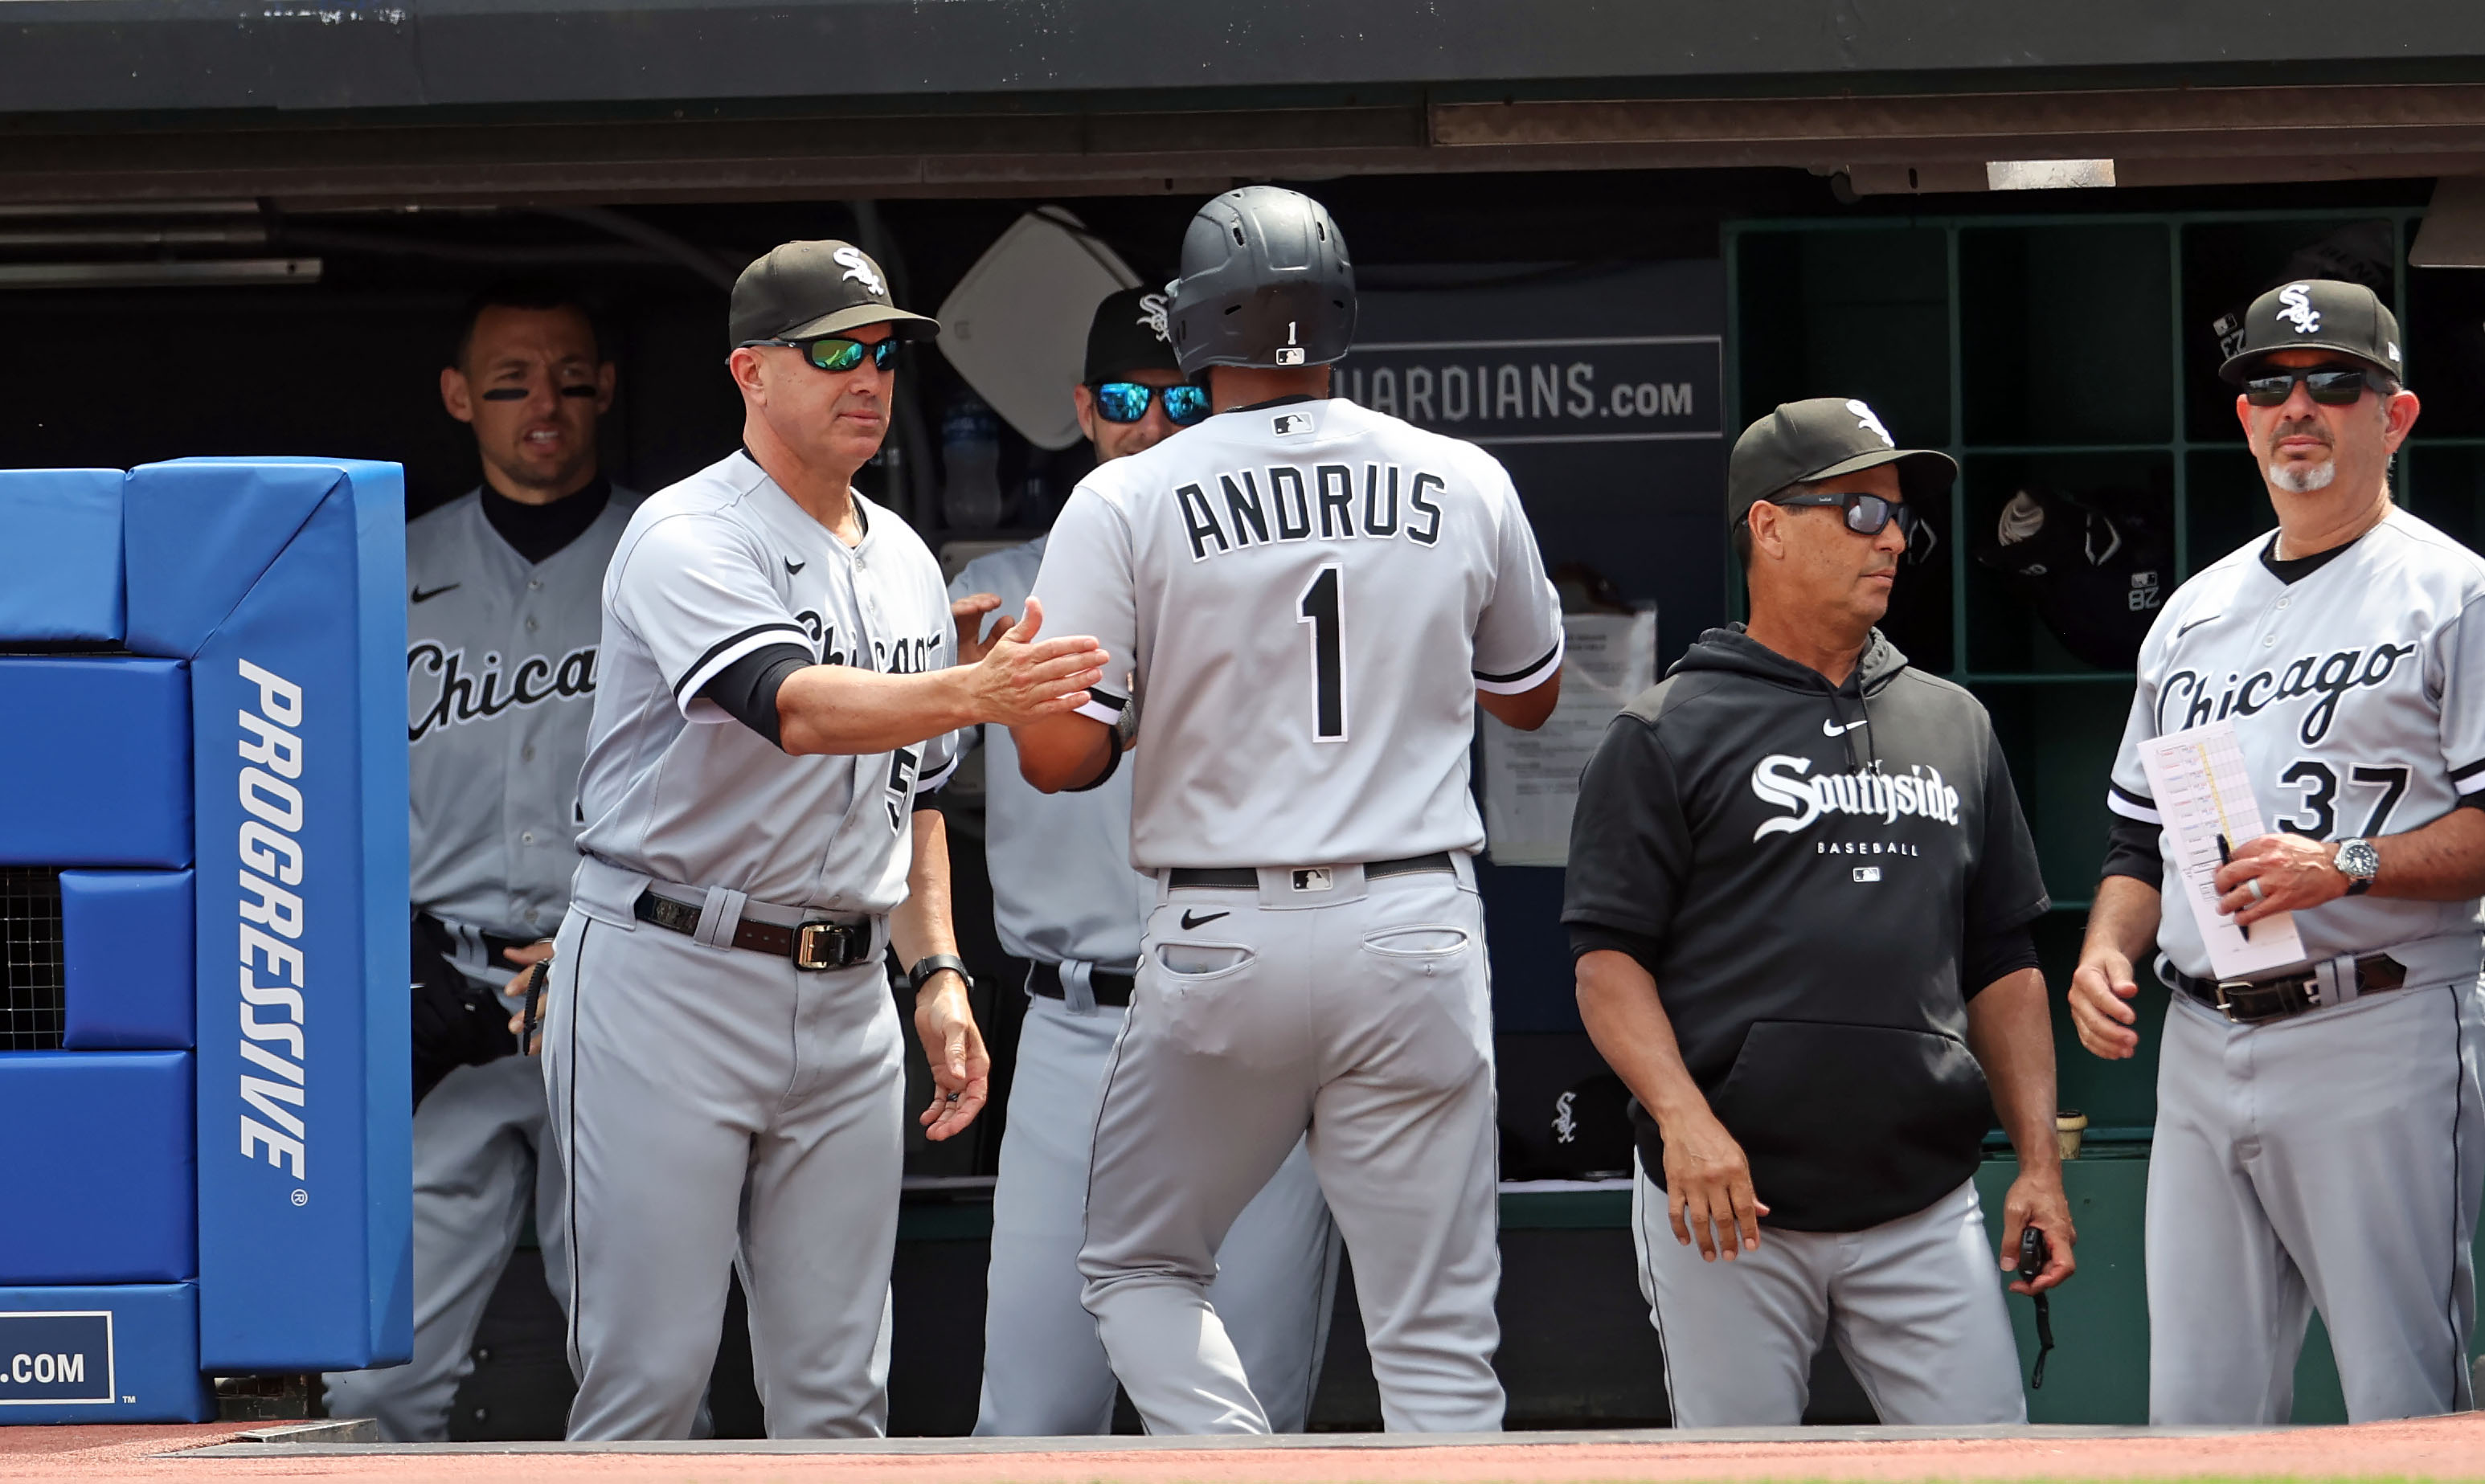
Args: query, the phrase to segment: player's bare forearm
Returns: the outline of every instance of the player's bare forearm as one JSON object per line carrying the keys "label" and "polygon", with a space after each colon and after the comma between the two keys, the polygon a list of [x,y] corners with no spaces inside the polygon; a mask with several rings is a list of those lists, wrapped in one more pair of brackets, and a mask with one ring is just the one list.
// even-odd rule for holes
{"label": "player's bare forearm", "polygon": [[912,818],[913,852],[906,898],[889,913],[890,939],[902,965],[910,969],[922,957],[955,953],[949,867],[945,840],[945,818],[936,809],[917,809]]}
{"label": "player's bare forearm", "polygon": [[2020,1173],[2005,1197],[2001,1265],[2006,1271],[2016,1267],[2023,1228],[2034,1225],[2045,1233],[2050,1253],[2049,1264],[2031,1282],[2012,1284],[2016,1291],[2029,1292],[2055,1286],[2071,1275],[2076,1235],[2063,1188],[2055,1128],[2057,1085],[2049,1004],[2042,971],[2028,967],[1995,981],[1967,1002],[1968,1042],[1986,1075],[1996,1112],[2018,1156]]}
{"label": "player's bare forearm", "polygon": [[2024,1170],[2056,1169],[2060,1165],[2054,1131],[2056,1112],[2056,1073],[2049,1003],[2041,970],[2028,967],[1999,979],[1967,1001],[1968,1043],[1985,1073],[1997,1113]]}
{"label": "player's bare forearm", "polygon": [[1579,956],[1575,964],[1577,1001],[1592,1040],[1631,1093],[1656,1120],[1666,1143],[1663,1181],[1667,1191],[1670,1222],[1678,1241],[1698,1246],[1706,1261],[1759,1248],[1759,1220],[1769,1208],[1755,1196],[1745,1152],[1714,1114],[1686,1066],[1652,974],[1628,954],[1600,950]]}
{"label": "player's bare forearm", "polygon": [[1508,694],[1478,690],[1477,701],[1484,711],[1505,724],[1523,731],[1540,729],[1551,715],[1558,702],[1563,672],[1558,668],[1545,681],[1526,691]]}
{"label": "player's bare forearm", "polygon": [[918,674],[888,674],[844,665],[810,665],[796,671],[781,684],[777,696],[780,744],[788,754],[866,754],[892,751],[966,726],[987,723],[1013,725],[1077,710],[1101,676],[1107,656],[1087,636],[1040,639],[1041,606],[1032,598],[1019,622],[993,641],[979,661]]}
{"label": "player's bare forearm", "polygon": [[[2216,876],[2223,909],[2244,927],[2280,912],[2313,908],[2345,896],[2351,883],[2335,863],[2337,844],[2282,832],[2255,838],[2239,849]],[[2368,890],[2371,896],[2421,901],[2466,901],[2485,893],[2485,811],[2462,806],[2417,829],[2372,839],[2380,866]]]}
{"label": "player's bare forearm", "polygon": [[[943,1141],[969,1126],[989,1094],[990,1059],[972,1012],[967,985],[957,973],[942,971],[926,982],[917,994],[913,1017],[935,1085],[934,1099],[918,1119],[933,1141]],[[921,810],[913,815],[913,854],[907,899],[890,913],[890,936],[902,963],[911,967],[923,957],[955,953],[944,820],[937,811]]]}
{"label": "player's bare forearm", "polygon": [[2091,907],[2079,964],[2069,985],[2068,1001],[2074,1027],[2084,1047],[2098,1057],[2116,1061],[2134,1055],[2138,1047],[2137,1013],[2132,1003],[2138,992],[2137,965],[2153,947],[2163,905],[2158,886],[2132,877],[2110,875],[2101,879]]}
{"label": "player's bare forearm", "polygon": [[1095,783],[1110,762],[1118,740],[1114,728],[1075,711],[1011,729],[1024,779],[1047,795]]}

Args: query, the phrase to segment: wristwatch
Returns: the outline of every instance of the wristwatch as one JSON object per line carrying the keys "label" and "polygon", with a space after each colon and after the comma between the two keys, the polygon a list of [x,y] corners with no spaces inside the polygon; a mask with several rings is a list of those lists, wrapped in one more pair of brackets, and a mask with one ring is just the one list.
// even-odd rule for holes
{"label": "wristwatch", "polygon": [[2335,867],[2348,878],[2347,896],[2362,895],[2369,890],[2378,872],[2380,864],[2377,849],[2367,839],[2350,838],[2338,842],[2334,860]]}
{"label": "wristwatch", "polygon": [[909,972],[910,987],[918,993],[935,975],[945,970],[955,972],[966,988],[971,993],[975,984],[963,960],[955,955],[926,955],[917,959]]}

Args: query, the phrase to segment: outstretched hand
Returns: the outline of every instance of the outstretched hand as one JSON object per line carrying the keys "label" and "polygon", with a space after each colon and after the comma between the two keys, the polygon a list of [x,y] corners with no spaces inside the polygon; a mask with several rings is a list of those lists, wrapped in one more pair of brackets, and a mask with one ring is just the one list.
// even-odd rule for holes
{"label": "outstretched hand", "polygon": [[969,687],[977,720],[1014,726],[1075,711],[1086,702],[1088,688],[1100,681],[1109,658],[1092,637],[1079,636],[1038,639],[1043,617],[1040,602],[1031,596],[1020,620],[994,639],[985,655],[969,667]]}

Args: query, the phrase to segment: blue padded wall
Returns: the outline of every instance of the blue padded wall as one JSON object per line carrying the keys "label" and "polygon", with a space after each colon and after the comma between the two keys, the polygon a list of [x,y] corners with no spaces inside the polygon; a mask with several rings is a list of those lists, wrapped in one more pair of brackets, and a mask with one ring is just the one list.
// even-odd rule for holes
{"label": "blue padded wall", "polygon": [[43,1287],[0,1285],[0,1423],[82,1423],[191,1422],[213,1420],[217,1411],[211,1387],[194,1363],[198,1349],[198,1295],[194,1283]]}
{"label": "blue padded wall", "polygon": [[124,502],[130,648],[190,660],[197,820],[197,1132],[201,1364],[216,1373],[330,1369],[400,1363],[411,1355],[410,1055],[405,1009],[407,835],[402,477],[396,466],[343,461],[196,459],[131,471]]}
{"label": "blue padded wall", "polygon": [[165,659],[31,657],[0,659],[0,777],[12,780],[6,807],[0,807],[0,864],[180,868],[192,855],[190,682],[184,664]]}
{"label": "blue padded wall", "polygon": [[12,1284],[161,1282],[187,1280],[197,1273],[193,1199],[195,1153],[191,1052],[9,1052],[0,1063],[0,1191],[5,1191],[6,1220],[0,1220],[0,1274]]}
{"label": "blue padded wall", "polygon": [[123,634],[122,472],[115,470],[0,471],[0,641],[119,643]]}
{"label": "blue padded wall", "polygon": [[66,1050],[188,1049],[194,1045],[195,986],[194,873],[64,871],[60,877],[66,992]]}

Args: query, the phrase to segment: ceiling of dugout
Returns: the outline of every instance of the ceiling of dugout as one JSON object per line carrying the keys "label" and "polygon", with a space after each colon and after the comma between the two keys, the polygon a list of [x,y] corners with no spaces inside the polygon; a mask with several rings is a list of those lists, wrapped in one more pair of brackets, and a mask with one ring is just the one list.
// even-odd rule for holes
{"label": "ceiling of dugout", "polygon": [[2318,0],[2265,0],[2244,25],[2233,8],[2168,7],[2156,0],[1766,0],[1617,4],[1610,0],[1273,0],[1250,6],[1168,6],[1150,0],[11,0],[0,8],[0,203],[255,197],[306,203],[639,202],[849,197],[1199,194],[1237,179],[1533,170],[1774,167],[1847,174],[1863,193],[1978,187],[1986,160],[2114,157],[2122,184],[2415,176],[2485,171],[2485,89],[2470,80],[2485,48],[2485,9],[2458,0],[2416,0],[2341,18]]}

